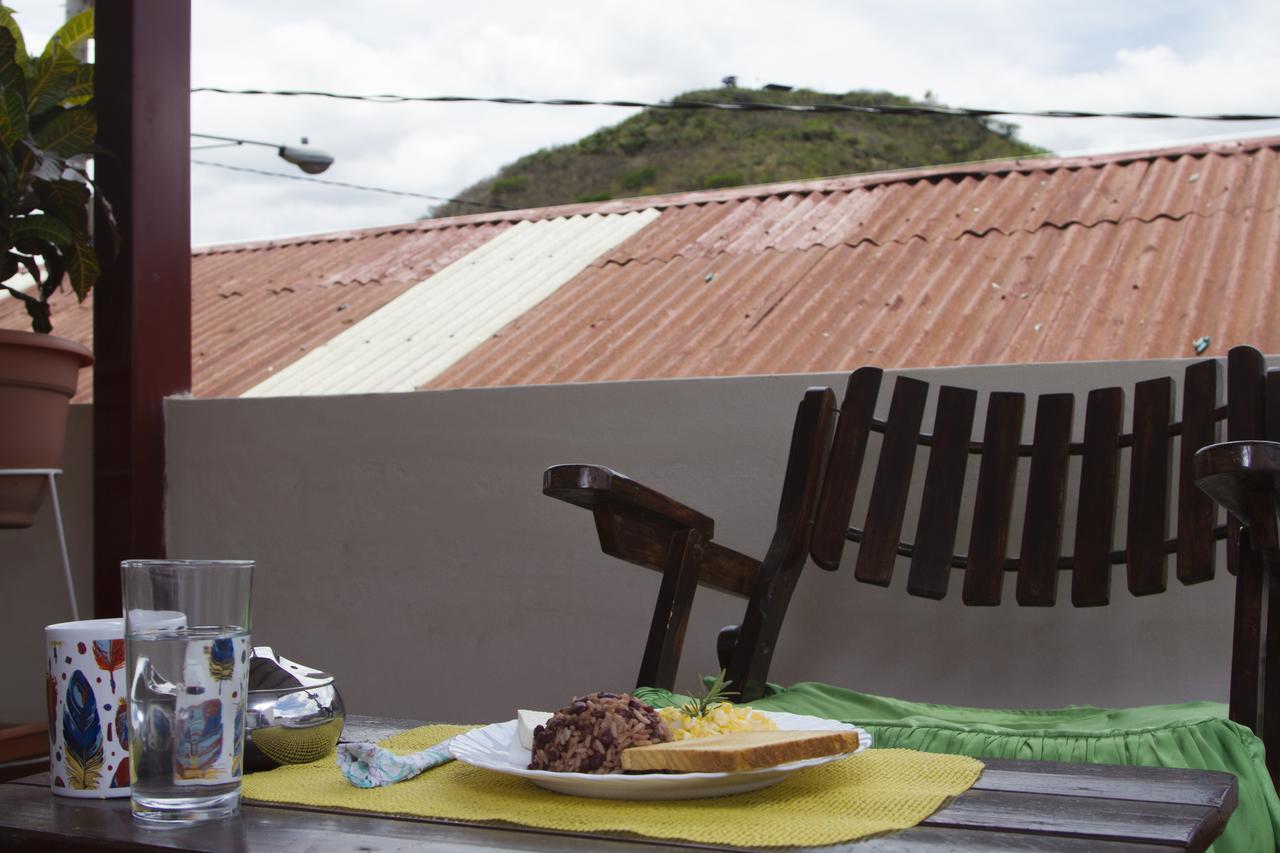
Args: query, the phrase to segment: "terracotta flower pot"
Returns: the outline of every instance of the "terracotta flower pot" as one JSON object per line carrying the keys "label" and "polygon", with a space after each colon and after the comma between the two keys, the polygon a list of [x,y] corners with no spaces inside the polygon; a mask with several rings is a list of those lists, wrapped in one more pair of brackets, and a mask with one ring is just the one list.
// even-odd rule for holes
{"label": "terracotta flower pot", "polygon": [[[0,469],[60,468],[70,400],[76,391],[79,370],[93,361],[91,352],[79,343],[54,336],[11,330],[0,330],[0,453]],[[29,527],[44,498],[47,485],[45,476],[0,476],[0,529]]]}

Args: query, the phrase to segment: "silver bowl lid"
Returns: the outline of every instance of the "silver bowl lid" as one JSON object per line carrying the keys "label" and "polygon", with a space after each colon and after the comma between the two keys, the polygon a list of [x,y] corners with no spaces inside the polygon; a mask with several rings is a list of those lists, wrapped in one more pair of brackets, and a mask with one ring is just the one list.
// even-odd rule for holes
{"label": "silver bowl lid", "polygon": [[255,646],[252,653],[248,685],[249,693],[282,693],[325,686],[333,683],[334,677],[330,674],[287,659],[275,653],[271,646]]}

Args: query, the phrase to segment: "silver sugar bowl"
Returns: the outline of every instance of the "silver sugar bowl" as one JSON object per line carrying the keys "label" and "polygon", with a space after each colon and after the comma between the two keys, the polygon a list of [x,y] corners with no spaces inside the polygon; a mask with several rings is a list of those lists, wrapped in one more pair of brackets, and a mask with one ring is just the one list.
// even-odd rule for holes
{"label": "silver sugar bowl", "polygon": [[245,772],[251,772],[273,768],[285,764],[307,763],[323,757],[333,751],[343,729],[345,714],[343,702],[332,675],[281,657],[268,646],[254,647],[250,665],[245,726]]}

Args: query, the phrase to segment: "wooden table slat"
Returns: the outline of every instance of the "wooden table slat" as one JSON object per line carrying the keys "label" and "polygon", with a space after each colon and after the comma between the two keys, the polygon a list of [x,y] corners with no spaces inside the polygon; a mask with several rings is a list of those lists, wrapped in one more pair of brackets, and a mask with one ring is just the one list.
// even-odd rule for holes
{"label": "wooden table slat", "polygon": [[960,827],[1102,839],[1115,838],[1142,843],[1177,845],[1185,849],[1203,849],[1198,840],[1225,825],[1220,813],[1215,807],[1090,797],[1066,797],[1015,792],[974,790],[956,799],[924,821],[923,825],[942,827]]}
{"label": "wooden table slat", "polygon": [[[915,828],[861,842],[826,847],[821,850],[878,853],[954,850],[1109,851],[1203,850],[1220,832],[1237,801],[1236,780],[1231,774],[1151,768],[990,759],[979,783]],[[71,800],[50,795],[47,772],[0,786],[0,849],[43,850],[67,847],[98,850],[378,850],[426,849],[444,851],[507,850],[528,853],[556,850],[578,851],[731,850],[736,848],[646,839],[639,836],[566,833],[512,826],[328,811],[283,805],[246,804],[239,819],[183,829],[149,829],[133,822],[127,800]],[[343,734],[343,741],[377,740],[423,724],[410,720],[353,716]]]}
{"label": "wooden table slat", "polygon": [[[724,846],[670,843],[651,839],[625,839],[602,836],[572,836],[522,828],[487,827],[413,819],[400,819],[257,805],[244,807],[240,819],[181,829],[147,829],[132,822],[126,801],[61,801],[29,785],[19,789],[15,796],[6,787],[0,790],[3,823],[0,827],[0,848],[7,850],[48,850],[63,846],[95,851],[178,850],[206,851],[353,850],[397,851],[429,849],[435,851],[507,850],[525,853],[606,849],[618,853],[635,853],[668,850],[731,850]],[[862,842],[824,847],[824,853],[908,853],[912,851],[945,851],[1016,850],[1079,853],[1100,849],[1097,840],[974,830],[921,827]],[[1166,845],[1126,844],[1106,845],[1107,853],[1152,853],[1170,850]]]}
{"label": "wooden table slat", "polygon": [[976,830],[940,829],[920,826],[907,831],[871,839],[855,844],[823,849],[823,853],[830,851],[848,851],[852,853],[918,853],[940,851],[1034,851],[1038,853],[1094,853],[1101,850],[1105,853],[1169,853],[1171,848],[1167,845],[1121,842],[1108,843],[1100,847],[1098,840],[1044,835],[1040,836]]}
{"label": "wooden table slat", "polygon": [[1136,799],[1192,805],[1206,805],[1233,810],[1236,804],[1237,784],[1233,774],[1215,771],[1202,771],[1110,765],[1081,765],[1050,762],[985,759],[986,769],[974,787],[978,790],[1011,791],[1119,799]]}

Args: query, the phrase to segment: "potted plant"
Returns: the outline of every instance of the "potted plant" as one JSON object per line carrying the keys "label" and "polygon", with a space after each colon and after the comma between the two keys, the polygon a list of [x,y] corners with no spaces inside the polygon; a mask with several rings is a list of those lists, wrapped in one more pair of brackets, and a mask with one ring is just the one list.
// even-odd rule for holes
{"label": "potted plant", "polygon": [[[70,19],[53,35],[40,55],[29,55],[11,10],[0,5],[0,290],[23,302],[30,317],[32,331],[0,330],[0,412],[4,412],[3,438],[0,442],[0,469],[56,469],[60,462],[70,399],[75,393],[79,369],[93,362],[90,351],[79,343],[52,336],[49,299],[66,281],[82,302],[99,274],[90,225],[90,202],[96,195],[86,164],[94,149],[96,122],[92,106],[93,66],[73,55],[73,49],[93,35],[92,9]],[[0,477],[0,528],[29,527],[44,495],[46,478],[5,476]]]}

